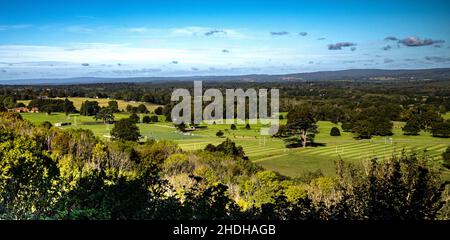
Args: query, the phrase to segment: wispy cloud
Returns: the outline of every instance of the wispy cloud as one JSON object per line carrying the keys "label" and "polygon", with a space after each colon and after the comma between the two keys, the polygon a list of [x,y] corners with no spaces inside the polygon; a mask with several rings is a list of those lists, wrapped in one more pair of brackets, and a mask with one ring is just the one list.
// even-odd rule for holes
{"label": "wispy cloud", "polygon": [[306,32],[299,32],[299,35],[302,36],[306,36],[309,34]]}
{"label": "wispy cloud", "polygon": [[443,63],[450,62],[450,57],[446,57],[434,56],[427,56],[424,58],[428,61],[431,61],[437,63]]}
{"label": "wispy cloud", "polygon": [[209,37],[213,36],[217,36],[233,38],[241,38],[245,36],[243,33],[235,29],[220,29],[208,27],[190,26],[191,27],[186,27],[169,29],[169,31],[170,35],[175,36],[205,36]]}
{"label": "wispy cloud", "polygon": [[144,27],[136,27],[128,29],[129,32],[138,33],[143,33],[150,32],[151,30],[151,29]]}
{"label": "wispy cloud", "polygon": [[328,47],[329,50],[340,50],[344,47],[349,47],[357,45],[355,44],[357,43],[347,42],[340,42],[333,44],[329,44]]}
{"label": "wispy cloud", "polygon": [[287,35],[290,33],[286,31],[279,31],[277,32],[270,32],[270,35],[277,36]]}
{"label": "wispy cloud", "polygon": [[387,41],[396,41],[399,39],[397,37],[391,36],[387,36],[389,37],[385,37],[384,40]]}
{"label": "wispy cloud", "polygon": [[227,33],[226,31],[220,30],[211,30],[204,33],[205,36],[210,36],[220,34],[226,35]]}
{"label": "wispy cloud", "polygon": [[439,43],[443,43],[446,41],[442,40],[425,39],[421,39],[417,37],[410,37],[406,38],[399,40],[399,44],[400,43],[406,46],[411,47],[424,46],[431,45]]}

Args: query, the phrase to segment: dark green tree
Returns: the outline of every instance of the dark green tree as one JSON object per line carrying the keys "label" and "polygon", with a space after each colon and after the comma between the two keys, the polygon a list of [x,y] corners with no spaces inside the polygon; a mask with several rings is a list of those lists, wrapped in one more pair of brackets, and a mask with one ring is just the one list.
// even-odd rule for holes
{"label": "dark green tree", "polygon": [[95,120],[102,120],[105,124],[114,122],[114,114],[112,109],[108,107],[105,107],[101,109],[94,117]]}
{"label": "dark green tree", "polygon": [[74,106],[73,102],[67,99],[67,98],[64,100],[63,109],[65,114],[68,115],[71,113],[75,113],[76,112],[76,108]]}
{"label": "dark green tree", "polygon": [[113,129],[111,131],[111,135],[114,140],[136,141],[137,141],[141,135],[138,127],[134,121],[128,118],[126,119],[122,119],[115,122],[114,125]]}
{"label": "dark green tree", "polygon": [[444,122],[434,122],[431,127],[431,133],[433,137],[439,137],[446,138],[450,137],[450,121],[446,121]]}
{"label": "dark green tree", "polygon": [[137,112],[139,113],[143,113],[145,114],[149,112],[147,108],[144,104],[139,104],[137,108]]}
{"label": "dark green tree", "polygon": [[153,122],[158,122],[159,121],[158,116],[154,115],[150,116],[150,121]]}
{"label": "dark green tree", "polygon": [[129,118],[131,120],[136,123],[139,123],[140,122],[140,118],[136,113],[132,113]]}
{"label": "dark green tree", "polygon": [[301,108],[296,108],[290,111],[287,117],[286,134],[289,136],[299,140],[302,147],[306,147],[308,143],[312,143],[316,132],[317,132],[317,127],[315,118],[314,118],[312,109],[303,107]]}
{"label": "dark green tree", "polygon": [[116,100],[112,100],[108,102],[108,108],[114,113],[120,112],[119,111],[118,102]]}
{"label": "dark green tree", "polygon": [[163,113],[163,108],[160,106],[158,107],[154,110],[154,113],[157,115],[162,115]]}
{"label": "dark green tree", "polygon": [[93,116],[97,114],[100,110],[100,107],[97,101],[90,101],[86,100],[86,101],[82,103],[80,110],[80,115],[85,116]]}
{"label": "dark green tree", "polygon": [[407,121],[405,125],[402,129],[404,133],[404,135],[419,135],[420,130],[420,124],[417,120],[413,119],[411,119]]}
{"label": "dark green tree", "polygon": [[148,123],[152,122],[150,116],[147,116],[147,115],[143,117],[142,122],[144,123]]}
{"label": "dark green tree", "polygon": [[330,131],[330,136],[339,136],[341,135],[340,132],[339,128],[335,127],[332,127]]}

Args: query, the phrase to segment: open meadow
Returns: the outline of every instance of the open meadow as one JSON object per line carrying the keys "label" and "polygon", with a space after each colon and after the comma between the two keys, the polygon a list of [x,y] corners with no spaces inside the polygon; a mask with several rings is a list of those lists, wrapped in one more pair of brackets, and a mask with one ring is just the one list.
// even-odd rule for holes
{"label": "open meadow", "polygon": [[[339,125],[326,121],[318,121],[318,128],[319,132],[316,136],[315,141],[320,146],[303,148],[286,148],[283,140],[266,136],[260,136],[260,125],[252,125],[250,129],[245,129],[245,125],[237,125],[237,130],[231,130],[230,125],[220,124],[211,124],[204,128],[184,133],[176,130],[171,123],[163,122],[164,116],[159,116],[160,122],[148,124],[139,123],[140,132],[144,139],[160,139],[171,140],[177,143],[185,151],[201,149],[210,143],[216,145],[229,138],[243,147],[246,154],[250,160],[270,170],[276,171],[284,175],[295,177],[309,171],[321,170],[324,174],[329,175],[335,174],[334,162],[340,158],[350,162],[361,163],[372,158],[387,158],[399,154],[403,151],[426,155],[431,163],[442,164],[441,154],[450,144],[450,139],[430,137],[429,133],[421,132],[419,136],[404,136],[401,129],[404,123],[395,121],[393,131],[394,135],[389,137],[374,137],[369,140],[355,140],[351,133],[343,132]],[[67,116],[62,113],[54,113],[50,115],[43,113],[22,113],[23,117],[36,125],[46,120],[54,124],[60,122],[70,122],[71,125],[62,128],[83,128],[92,130],[95,135],[105,140],[109,140],[109,134],[113,124],[105,124],[90,117],[73,114]],[[330,129],[335,126],[341,129],[341,136],[330,136]],[[119,113],[115,115],[116,120],[128,117],[128,113]],[[220,129],[225,133],[221,139],[215,135]],[[450,177],[449,172],[444,172],[446,178]],[[141,119],[146,114],[140,114]],[[280,123],[285,123],[285,120]]]}

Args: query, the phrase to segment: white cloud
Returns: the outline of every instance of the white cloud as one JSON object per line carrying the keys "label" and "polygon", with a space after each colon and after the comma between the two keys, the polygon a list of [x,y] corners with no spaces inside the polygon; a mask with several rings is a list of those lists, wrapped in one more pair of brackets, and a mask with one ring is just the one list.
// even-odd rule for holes
{"label": "white cloud", "polygon": [[[170,34],[173,36],[216,36],[232,38],[244,38],[245,34],[241,31],[234,29],[227,29],[208,27],[192,26],[188,26],[190,27],[175,28],[169,29]],[[214,34],[209,34],[212,33]]]}
{"label": "white cloud", "polygon": [[134,27],[136,28],[132,28],[128,29],[128,31],[136,33],[144,33],[152,31],[153,30],[145,27]]}

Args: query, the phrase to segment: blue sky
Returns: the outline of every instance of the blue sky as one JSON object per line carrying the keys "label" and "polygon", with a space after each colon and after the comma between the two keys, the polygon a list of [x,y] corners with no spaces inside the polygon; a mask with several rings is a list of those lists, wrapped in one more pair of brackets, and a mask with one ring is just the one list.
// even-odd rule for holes
{"label": "blue sky", "polygon": [[450,67],[450,3],[446,1],[258,1],[87,1],[41,1],[3,0],[0,4],[0,80],[26,78],[56,78],[89,76],[102,77],[225,75],[259,73],[272,74],[358,68],[380,68],[385,69]]}

